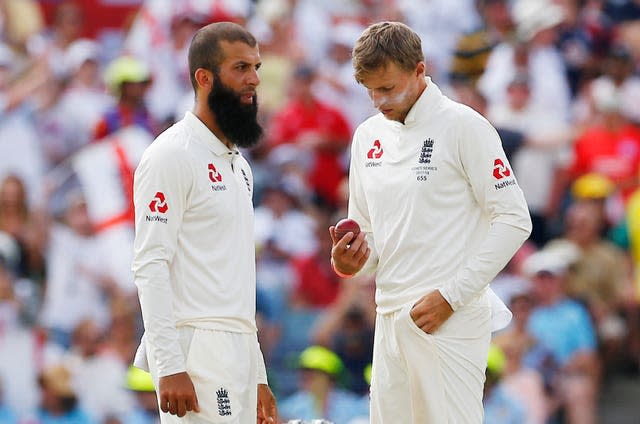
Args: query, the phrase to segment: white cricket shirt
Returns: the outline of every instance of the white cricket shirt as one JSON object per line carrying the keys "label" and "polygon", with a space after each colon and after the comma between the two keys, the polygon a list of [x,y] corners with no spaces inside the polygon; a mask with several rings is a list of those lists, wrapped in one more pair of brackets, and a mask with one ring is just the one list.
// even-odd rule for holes
{"label": "white cricket shirt", "polygon": [[444,96],[436,85],[427,77],[427,87],[409,112],[404,124],[386,119],[382,114],[375,115],[359,126],[355,133],[351,151],[349,217],[356,220],[366,234],[373,253],[361,272],[376,271],[376,302],[380,313],[392,312],[437,288],[455,310],[471,302],[486,290],[489,283],[508,261],[530,233],[531,223],[525,200],[507,160],[497,133],[487,120],[470,108],[455,102]]}
{"label": "white cricket shirt", "polygon": [[254,222],[252,201],[253,179],[249,165],[238,150],[229,150],[192,112],[187,112],[184,118],[159,136],[145,152],[135,173],[134,196],[136,223],[133,269],[140,299],[145,328],[144,341],[154,352],[160,376],[185,371],[185,359],[179,344],[176,327],[188,325],[200,328],[255,334],[255,263]]}

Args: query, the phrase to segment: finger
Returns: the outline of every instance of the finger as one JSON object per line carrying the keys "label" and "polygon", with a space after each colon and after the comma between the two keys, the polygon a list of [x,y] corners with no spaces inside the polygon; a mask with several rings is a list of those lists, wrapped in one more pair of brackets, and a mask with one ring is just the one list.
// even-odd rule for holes
{"label": "finger", "polygon": [[160,404],[161,410],[165,413],[169,412],[168,404],[169,404],[168,396],[165,394],[161,394]]}
{"label": "finger", "polygon": [[354,240],[354,235],[356,235],[352,232],[348,232],[342,237],[341,241],[345,241],[345,245],[348,249]]}
{"label": "finger", "polygon": [[336,245],[337,241],[335,233],[335,226],[330,226],[329,228],[329,232],[332,240],[332,244]]}
{"label": "finger", "polygon": [[337,240],[335,246],[338,250],[345,251],[347,250],[347,246],[350,242],[353,235],[353,234],[354,233],[350,232],[346,234],[342,237],[343,238]]}
{"label": "finger", "polygon": [[183,417],[186,413],[187,409],[186,408],[186,403],[185,399],[179,399],[177,403],[177,416],[179,417]]}
{"label": "finger", "polygon": [[187,412],[193,410],[193,398],[191,397],[189,397],[185,399],[185,409]]}
{"label": "finger", "polygon": [[364,253],[359,259],[358,262],[358,266],[361,267],[364,265],[364,264],[368,259],[370,255],[371,249],[369,248],[367,248]]}
{"label": "finger", "polygon": [[173,398],[171,399],[169,399],[169,413],[173,415],[176,415],[177,413],[177,406],[178,408],[177,402],[178,404],[177,399]]}

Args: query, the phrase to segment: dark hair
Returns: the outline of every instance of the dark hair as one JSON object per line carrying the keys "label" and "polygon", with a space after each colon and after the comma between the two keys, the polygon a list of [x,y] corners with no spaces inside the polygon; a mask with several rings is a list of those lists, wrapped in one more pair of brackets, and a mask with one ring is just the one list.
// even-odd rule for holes
{"label": "dark hair", "polygon": [[418,63],[424,60],[420,37],[408,26],[399,22],[381,22],[368,26],[357,41],[352,53],[352,59],[354,70],[354,75],[357,81],[361,83],[363,75],[376,70],[391,63],[395,63],[402,69],[408,71],[414,70]]}
{"label": "dark hair", "polygon": [[199,68],[207,69],[213,72],[219,72],[219,65],[224,59],[224,54],[220,44],[221,41],[234,42],[240,41],[252,47],[256,46],[257,42],[253,35],[240,25],[229,22],[219,22],[207,25],[198,30],[195,34],[192,40],[189,48],[188,57],[190,77],[193,88],[197,90],[197,83],[195,79],[195,71]]}

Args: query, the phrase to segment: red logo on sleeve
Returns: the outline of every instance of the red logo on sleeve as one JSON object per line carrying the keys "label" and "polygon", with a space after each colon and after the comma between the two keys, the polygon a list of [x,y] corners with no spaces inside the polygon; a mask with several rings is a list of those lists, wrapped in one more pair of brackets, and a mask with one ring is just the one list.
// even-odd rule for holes
{"label": "red logo on sleeve", "polygon": [[381,144],[379,140],[375,140],[373,144],[373,148],[368,151],[367,158],[370,159],[378,159],[382,156],[384,152],[382,148]]}
{"label": "red logo on sleeve", "polygon": [[152,212],[158,212],[164,214],[168,209],[168,204],[166,203],[164,194],[161,192],[157,192],[153,200],[150,202],[149,207]]}
{"label": "red logo on sleeve", "polygon": [[211,163],[209,164],[208,165],[209,173],[209,177],[212,182],[222,182],[222,176],[217,170],[215,166]]}
{"label": "red logo on sleeve", "polygon": [[507,167],[505,166],[503,161],[502,160],[498,158],[499,159],[495,159],[494,163],[493,174],[494,177],[499,180],[505,177],[509,177],[511,174],[511,170]]}

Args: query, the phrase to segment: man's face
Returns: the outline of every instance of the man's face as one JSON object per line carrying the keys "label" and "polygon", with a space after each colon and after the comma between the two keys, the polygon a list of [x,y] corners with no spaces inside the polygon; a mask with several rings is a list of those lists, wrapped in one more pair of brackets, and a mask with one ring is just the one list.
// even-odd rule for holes
{"label": "man's face", "polygon": [[424,76],[425,64],[421,61],[414,70],[410,71],[404,70],[394,63],[390,63],[371,72],[365,74],[362,78],[361,83],[366,88],[375,108],[379,110],[387,119],[403,122],[407,114],[420,95],[424,86]]}
{"label": "man's face", "polygon": [[207,99],[209,108],[215,116],[218,125],[223,134],[239,147],[251,147],[258,142],[262,134],[262,129],[257,120],[257,99],[256,88],[259,83],[257,72],[260,62],[257,46],[253,48],[243,43],[230,43],[222,42],[225,53],[225,60],[220,64],[219,71],[213,73],[213,85]]}
{"label": "man's face", "polygon": [[224,59],[219,66],[219,78],[223,84],[238,94],[241,102],[248,105],[256,103],[256,89],[260,82],[260,80],[257,72],[261,65],[261,61],[257,45],[252,47],[242,42],[232,42],[221,41],[221,46],[224,52]]}

